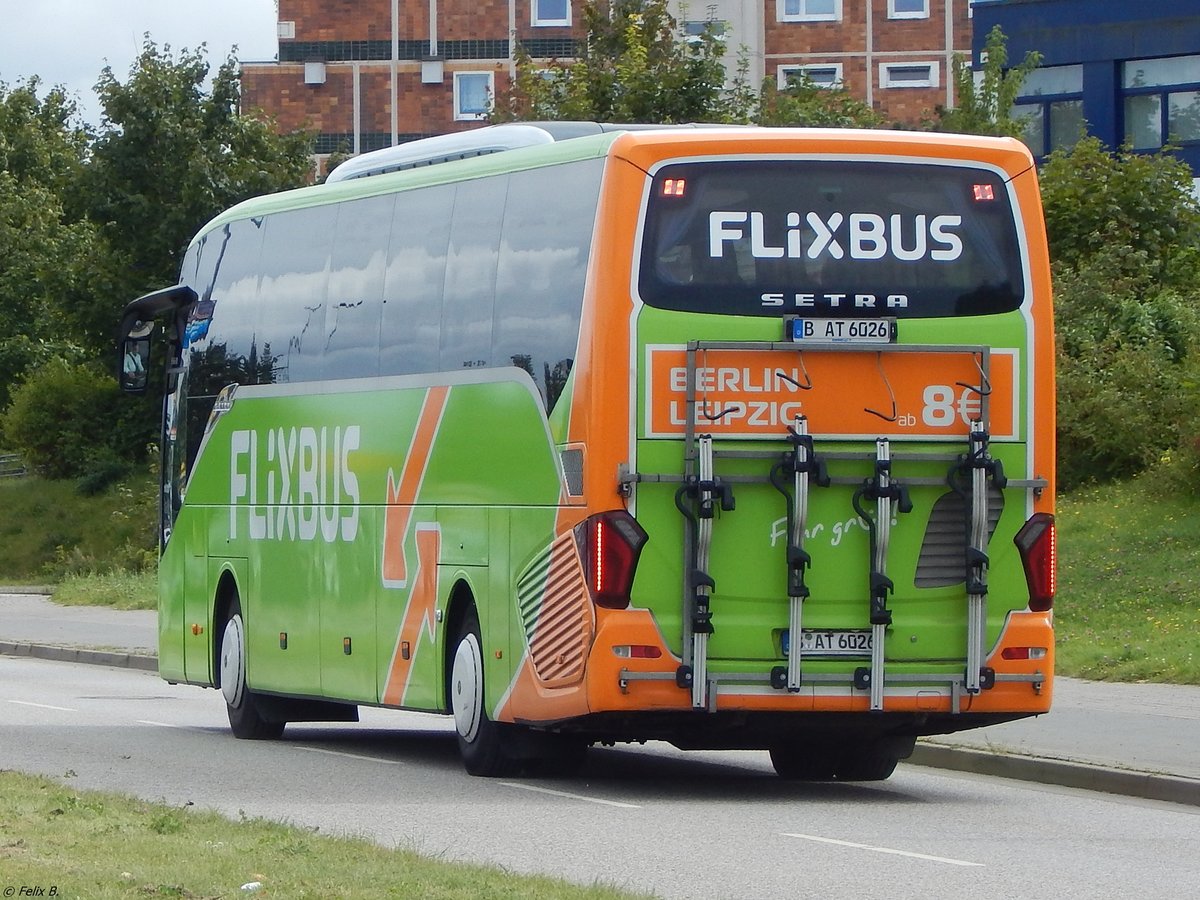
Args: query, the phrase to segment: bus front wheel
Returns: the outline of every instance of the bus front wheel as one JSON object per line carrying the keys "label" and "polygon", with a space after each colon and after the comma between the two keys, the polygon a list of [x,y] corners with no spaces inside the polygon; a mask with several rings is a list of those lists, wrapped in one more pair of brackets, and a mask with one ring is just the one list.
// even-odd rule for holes
{"label": "bus front wheel", "polygon": [[246,686],[246,646],[245,627],[238,598],[233,596],[218,653],[221,690],[226,702],[231,731],[236,738],[264,740],[280,738],[286,723],[264,719],[259,708],[256,695]]}
{"label": "bus front wheel", "polygon": [[511,755],[506,745],[506,726],[489,720],[486,710],[482,645],[477,613],[472,608],[467,614],[459,630],[450,672],[450,704],[454,719],[460,752],[467,772],[472,775],[489,777],[514,775],[520,768],[520,760]]}

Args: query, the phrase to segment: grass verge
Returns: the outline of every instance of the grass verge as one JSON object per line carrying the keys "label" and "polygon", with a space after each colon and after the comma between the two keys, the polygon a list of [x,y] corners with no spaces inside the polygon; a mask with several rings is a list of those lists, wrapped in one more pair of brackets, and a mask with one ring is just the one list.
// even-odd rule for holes
{"label": "grass verge", "polygon": [[35,477],[0,479],[0,583],[17,584],[57,583],[66,576],[140,569],[153,558],[156,488],[149,474],[138,474],[97,493],[85,496],[76,482],[51,480]]}
{"label": "grass verge", "polygon": [[1060,674],[1109,681],[1149,681],[1200,685],[1200,583],[1194,575],[1200,568],[1200,507],[1195,498],[1180,493],[1164,494],[1146,477],[1128,482],[1081,490],[1060,499],[1057,516],[1059,545],[1059,590],[1055,605],[1057,640],[1057,670]]}
{"label": "grass verge", "polygon": [[215,813],[152,804],[113,794],[77,790],[50,779],[0,770],[0,890],[43,887],[42,896],[104,900],[119,898],[230,898],[235,897],[354,898],[572,898],[602,900],[640,896],[605,886],[582,887],[547,877],[517,876],[495,868],[430,860],[410,851],[386,849],[366,840],[325,837],[312,831],[256,819],[231,821]]}
{"label": "grass verge", "polygon": [[53,598],[56,603],[74,606],[104,606],[126,610],[155,610],[157,603],[156,573],[152,571],[134,573],[119,571],[95,575],[70,575],[54,589]]}

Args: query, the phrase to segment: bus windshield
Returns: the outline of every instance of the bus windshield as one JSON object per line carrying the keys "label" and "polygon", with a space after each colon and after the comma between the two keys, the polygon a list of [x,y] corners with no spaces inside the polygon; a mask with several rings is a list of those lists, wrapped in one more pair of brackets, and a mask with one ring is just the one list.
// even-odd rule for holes
{"label": "bus windshield", "polygon": [[1004,177],[990,169],[942,164],[839,160],[761,160],[700,161],[666,165],[657,171],[650,187],[638,281],[640,297],[648,305],[673,310],[741,315],[788,315],[936,317],[1001,313],[1019,308],[1024,299],[1024,278],[1013,210]]}

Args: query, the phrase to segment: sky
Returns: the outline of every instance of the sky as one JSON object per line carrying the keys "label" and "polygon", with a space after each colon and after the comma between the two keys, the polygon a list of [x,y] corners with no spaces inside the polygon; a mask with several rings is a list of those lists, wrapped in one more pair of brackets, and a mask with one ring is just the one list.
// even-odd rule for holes
{"label": "sky", "polygon": [[44,87],[61,85],[78,100],[83,120],[94,127],[100,125],[100,107],[93,88],[106,64],[123,83],[147,33],[160,48],[167,43],[175,51],[207,45],[207,58],[214,72],[234,46],[241,61],[273,61],[277,53],[275,0],[0,0],[0,81],[12,86],[32,75],[40,76]]}

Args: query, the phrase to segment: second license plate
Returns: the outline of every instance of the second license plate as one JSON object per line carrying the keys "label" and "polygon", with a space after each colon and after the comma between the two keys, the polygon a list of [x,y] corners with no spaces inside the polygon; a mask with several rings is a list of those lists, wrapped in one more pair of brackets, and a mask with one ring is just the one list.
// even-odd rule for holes
{"label": "second license plate", "polygon": [[[801,655],[826,656],[870,656],[873,645],[873,632],[869,630],[811,630],[805,629],[800,644]],[[788,630],[784,630],[782,634],[783,653],[786,657],[790,652],[790,635]]]}

